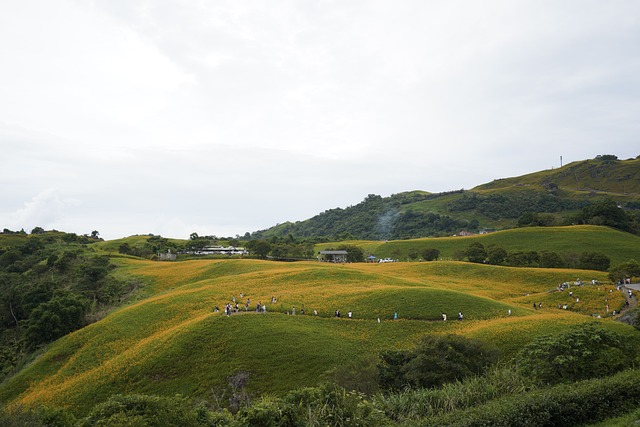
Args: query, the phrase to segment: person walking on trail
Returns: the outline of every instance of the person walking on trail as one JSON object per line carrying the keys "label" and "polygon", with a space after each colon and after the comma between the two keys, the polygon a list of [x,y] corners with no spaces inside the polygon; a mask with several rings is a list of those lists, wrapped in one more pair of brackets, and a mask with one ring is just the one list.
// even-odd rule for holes
{"label": "person walking on trail", "polygon": [[463,320],[463,315],[460,311],[458,315],[458,320]]}
{"label": "person walking on trail", "polygon": [[447,316],[446,313],[442,313],[442,317],[443,321],[446,321],[447,320]]}
{"label": "person walking on trail", "polygon": [[352,311],[349,311],[348,314],[348,318],[351,319],[352,317]]}

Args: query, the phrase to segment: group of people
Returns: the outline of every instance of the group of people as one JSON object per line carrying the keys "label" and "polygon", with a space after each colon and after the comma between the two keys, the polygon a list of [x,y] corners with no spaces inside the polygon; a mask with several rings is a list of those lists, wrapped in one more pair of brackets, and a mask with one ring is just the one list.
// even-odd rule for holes
{"label": "group of people", "polygon": [[[235,295],[233,295],[231,303],[226,303],[224,307],[224,312],[226,316],[230,316],[233,313],[238,313],[240,310],[240,303],[242,302],[237,301]],[[255,311],[257,313],[267,313],[266,305],[260,301],[256,304]],[[248,298],[244,304],[244,311],[246,312],[250,309],[251,302],[250,298]],[[220,310],[218,306],[214,306],[214,312],[219,312]],[[243,298],[243,293],[240,293],[240,298]],[[272,302],[274,302],[276,298],[272,297]]]}
{"label": "group of people", "polygon": [[[447,321],[447,314],[443,312],[442,315],[442,317],[443,321]],[[463,320],[463,316],[462,312],[459,312],[458,315],[458,320]]]}

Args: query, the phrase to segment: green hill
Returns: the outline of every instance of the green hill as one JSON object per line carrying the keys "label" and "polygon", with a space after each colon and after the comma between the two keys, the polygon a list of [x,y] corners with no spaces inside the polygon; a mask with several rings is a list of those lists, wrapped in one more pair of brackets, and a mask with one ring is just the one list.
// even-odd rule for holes
{"label": "green hill", "polygon": [[567,225],[576,224],[617,225],[606,223],[602,216],[589,214],[585,209],[609,199],[624,209],[627,223],[617,228],[639,234],[638,212],[640,208],[640,159],[619,160],[613,156],[604,155],[591,160],[574,162],[557,169],[542,171],[518,177],[501,179],[471,189],[437,193],[414,191],[396,194],[386,197],[370,194],[361,203],[345,208],[329,209],[307,220],[295,222],[286,222],[270,228],[252,233],[253,238],[285,237],[290,235],[296,238],[312,238],[381,240],[402,239],[435,236],[450,236],[463,230],[474,231],[485,228],[494,229],[507,229],[519,225]]}
{"label": "green hill", "polygon": [[[242,370],[250,373],[249,389],[256,395],[274,393],[279,395],[295,388],[320,384],[328,371],[347,364],[360,363],[386,349],[411,347],[424,333],[457,333],[489,341],[502,350],[503,357],[509,357],[532,338],[590,320],[594,310],[603,315],[602,325],[633,337],[635,329],[609,320],[602,299],[608,296],[611,309],[620,309],[625,303],[620,292],[609,293],[614,287],[586,287],[579,291],[583,301],[567,310],[557,309],[551,302],[563,300],[563,295],[548,294],[560,283],[574,279],[575,270],[520,269],[451,262],[337,265],[313,262],[290,263],[250,260],[209,260],[166,263],[119,258],[113,261],[131,277],[137,277],[151,288],[151,296],[125,306],[97,322],[56,341],[39,358],[0,386],[0,401],[11,405],[64,407],[80,416],[92,407],[115,393],[180,394],[208,399],[213,390],[224,390],[228,377]],[[249,310],[227,317],[212,310],[215,305],[221,307],[235,296],[240,303],[250,298]],[[460,310],[466,315],[464,322],[441,321],[441,312],[448,312],[452,320]],[[253,307],[258,301],[267,303],[267,314],[256,314]],[[605,281],[606,273],[577,272],[583,276]],[[531,302],[542,302],[545,309],[533,310]],[[334,318],[335,310],[342,310],[342,319]],[[352,320],[345,318],[348,310],[354,312]],[[391,320],[395,311],[400,319]],[[298,315],[290,314],[295,306]]]}
{"label": "green hill", "polygon": [[[640,260],[640,236],[626,233],[605,227],[583,225],[564,227],[530,227],[507,230],[481,235],[462,237],[451,237],[429,238],[380,242],[375,246],[363,246],[370,249],[379,258],[389,257],[406,261],[411,248],[419,253],[424,249],[433,248],[439,250],[441,259],[454,259],[457,252],[464,251],[471,242],[479,242],[485,246],[496,245],[503,247],[510,252],[519,251],[552,251],[561,254],[572,254],[576,256],[582,252],[591,251],[605,253],[611,260],[611,264],[615,265],[632,259]],[[320,248],[336,246],[336,243],[316,245]]]}

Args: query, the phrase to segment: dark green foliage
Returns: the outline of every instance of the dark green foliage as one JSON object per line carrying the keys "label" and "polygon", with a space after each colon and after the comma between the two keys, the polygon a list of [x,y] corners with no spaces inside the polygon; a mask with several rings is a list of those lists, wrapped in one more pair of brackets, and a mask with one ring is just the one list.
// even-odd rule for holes
{"label": "dark green foliage", "polygon": [[86,237],[73,234],[55,232],[46,232],[29,235],[14,245],[0,251],[0,372],[2,376],[10,374],[23,358],[28,356],[29,352],[41,345],[56,339],[85,325],[90,316],[119,301],[129,288],[109,275],[113,268],[107,257],[96,257],[82,245]]}
{"label": "dark green foliage", "polygon": [[10,411],[0,410],[0,425],[4,427],[76,427],[76,421],[75,417],[63,409],[58,408],[54,409],[43,407],[44,408],[32,409],[14,408]]}
{"label": "dark green foliage", "polygon": [[564,262],[562,258],[558,253],[551,251],[544,251],[540,253],[540,267],[545,268],[561,268],[565,266]]}
{"label": "dark green foliage", "polygon": [[269,397],[264,397],[239,412],[236,418],[237,425],[252,427],[283,427],[316,426],[372,427],[388,425],[382,412],[376,409],[373,404],[365,399],[364,395],[354,392],[348,392],[342,388],[331,384],[319,387],[298,389],[289,393],[281,399]]}
{"label": "dark green foliage", "polygon": [[31,232],[31,234],[44,234],[45,232],[45,230],[41,227],[35,227]]}
{"label": "dark green foliage", "polygon": [[32,311],[26,324],[25,340],[27,344],[28,348],[34,348],[39,345],[50,342],[71,332],[84,326],[84,320],[88,305],[87,300],[77,295],[66,293],[54,296],[50,301],[40,304]]}
{"label": "dark green foliage", "polygon": [[533,226],[551,226],[556,225],[557,220],[553,214],[547,213],[541,213],[525,212],[518,220],[517,225],[518,227]]}
{"label": "dark green foliage", "polygon": [[362,394],[355,392],[349,392],[340,387],[332,385],[326,385],[315,388],[307,388],[291,392],[283,398],[284,402],[293,405],[298,411],[300,423],[295,425],[320,425],[362,427],[385,425],[385,416],[370,403]]}
{"label": "dark green foliage", "polygon": [[635,278],[640,277],[640,263],[634,260],[630,260],[626,262],[613,267],[609,271],[609,278],[614,282],[618,282],[627,278]]}
{"label": "dark green foliage", "polygon": [[299,414],[293,404],[274,398],[265,396],[261,398],[248,407],[243,409],[238,415],[238,418],[242,420],[241,422],[243,426],[268,427],[294,427],[302,425]]}
{"label": "dark green foliage", "polygon": [[254,240],[247,243],[247,248],[251,254],[256,256],[262,259],[266,259],[271,250],[271,244],[265,240]]}
{"label": "dark green foliage", "polygon": [[118,249],[118,252],[122,254],[128,255],[133,253],[133,251],[131,247],[128,243],[124,243],[120,245]]}
{"label": "dark green foliage", "polygon": [[354,245],[342,245],[337,248],[337,250],[343,250],[347,251],[347,262],[365,262],[365,254],[362,248]]}
{"label": "dark green foliage", "polygon": [[601,253],[595,252],[585,252],[580,255],[579,262],[579,267],[582,269],[586,269],[604,271],[608,270],[610,266],[610,259],[605,255]]}
{"label": "dark green foliage", "polygon": [[531,267],[537,267],[540,261],[539,254],[535,251],[517,251],[509,253],[506,259],[506,264],[510,266]]}
{"label": "dark green foliage", "polygon": [[412,358],[412,354],[408,351],[404,350],[388,350],[380,354],[380,362],[378,366],[379,374],[379,384],[381,388],[388,390],[399,390],[409,385],[408,384],[404,377],[403,368]]}
{"label": "dark green foliage", "polygon": [[604,155],[598,155],[594,158],[597,160],[599,160],[603,162],[613,162],[618,161],[618,157],[615,155],[606,154]]}
{"label": "dark green foliage", "polygon": [[581,215],[579,218],[583,224],[602,225],[612,227],[620,230],[629,232],[632,230],[631,219],[627,213],[622,208],[618,207],[617,203],[610,199],[599,201],[583,208]]}
{"label": "dark green foliage", "polygon": [[465,255],[469,262],[482,263],[486,260],[487,256],[487,252],[483,244],[479,242],[473,242],[469,244],[466,250]]}
{"label": "dark green foliage", "polygon": [[477,227],[477,221],[471,225],[469,221],[452,218],[445,215],[408,208],[411,204],[426,200],[430,200],[461,192],[456,191],[446,193],[432,194],[417,192],[395,194],[386,198],[371,193],[360,203],[345,209],[339,208],[327,210],[305,221],[281,224],[268,230],[256,231],[250,235],[251,239],[262,239],[273,236],[283,237],[291,234],[297,238],[306,239],[311,238],[317,240],[329,237],[334,240],[369,239],[400,239],[448,234],[461,229]]}
{"label": "dark green foliage", "polygon": [[572,384],[563,384],[550,388],[540,389],[525,393],[513,395],[465,410],[453,412],[443,416],[427,418],[407,425],[427,427],[434,426],[467,427],[494,426],[534,426],[538,427],[575,426],[591,423],[624,414],[640,406],[640,381],[638,381],[638,371],[627,371],[608,378],[579,382]]}
{"label": "dark green foliage", "polygon": [[398,214],[394,219],[393,226],[391,229],[390,237],[394,239],[404,239],[425,236],[430,236],[453,233],[461,229],[471,228],[469,222],[455,219],[451,217],[429,212],[420,212],[412,210],[408,210]]}
{"label": "dark green foliage", "polygon": [[497,360],[497,352],[480,341],[450,334],[445,336],[429,335],[423,337],[416,348],[410,351],[389,351],[381,354],[381,362],[379,366],[380,376],[380,386],[385,389],[400,389],[407,386],[414,387],[437,387],[444,384],[482,373],[493,363]]}
{"label": "dark green foliage", "polygon": [[117,427],[134,426],[157,427],[197,427],[210,425],[205,417],[194,408],[188,400],[179,396],[173,397],[165,397],[134,394],[136,395],[117,395],[113,396],[105,402],[95,406],[87,417],[79,422],[79,427]]}
{"label": "dark green foliage", "polygon": [[430,261],[437,260],[440,256],[440,252],[438,249],[432,248],[426,248],[421,251],[422,259],[426,261]]}
{"label": "dark green foliage", "polygon": [[504,262],[508,255],[507,251],[502,247],[494,244],[487,246],[486,255],[487,253],[486,259],[487,263],[494,265],[500,265]]}
{"label": "dark green foliage", "polygon": [[498,220],[502,218],[520,218],[524,225],[531,225],[535,220],[535,213],[551,213],[574,209],[582,207],[583,203],[565,199],[561,199],[549,192],[533,191],[521,191],[512,193],[500,194],[496,193],[484,195],[472,192],[467,192],[461,197],[449,203],[448,208],[451,212],[458,212],[474,210],[479,213],[494,220]]}
{"label": "dark green foliage", "polygon": [[331,370],[326,373],[327,378],[333,383],[338,385],[349,391],[355,391],[363,394],[369,396],[373,395],[379,391],[379,387],[378,383],[379,379],[378,359],[372,356],[365,359],[341,365]]}
{"label": "dark green foliage", "polygon": [[596,377],[604,377],[639,363],[637,349],[620,335],[592,324],[583,324],[561,334],[541,337],[526,345],[519,353],[517,357],[519,368],[524,374],[530,376],[532,380],[547,384],[575,381]]}

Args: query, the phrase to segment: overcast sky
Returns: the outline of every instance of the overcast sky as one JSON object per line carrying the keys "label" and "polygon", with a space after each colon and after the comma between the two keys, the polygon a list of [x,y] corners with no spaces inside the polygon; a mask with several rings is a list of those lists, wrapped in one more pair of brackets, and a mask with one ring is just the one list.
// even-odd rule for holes
{"label": "overcast sky", "polygon": [[230,236],[267,228],[281,222],[305,220],[324,210],[358,204],[370,193],[386,196],[409,190],[436,192],[470,188],[490,181],[556,167],[574,161],[611,153],[624,160],[640,154],[640,1],[542,0],[467,1],[445,0],[223,0],[201,1],[155,0],[5,0],[0,3],[0,228],[29,231],[36,226],[81,234],[96,230],[106,239],[151,233],[186,239],[190,234]]}

